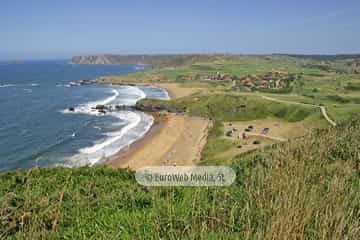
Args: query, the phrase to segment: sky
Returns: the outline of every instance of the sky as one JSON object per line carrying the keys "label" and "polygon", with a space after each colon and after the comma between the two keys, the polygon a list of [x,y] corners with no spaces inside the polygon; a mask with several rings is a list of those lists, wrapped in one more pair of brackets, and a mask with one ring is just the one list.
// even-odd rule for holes
{"label": "sky", "polygon": [[360,0],[251,0],[247,1],[237,0],[141,0],[57,0],[0,0],[0,60],[35,59],[60,59],[69,58],[75,55],[100,54],[145,54],[168,53],[222,53],[259,54],[282,53],[319,54],[360,53]]}

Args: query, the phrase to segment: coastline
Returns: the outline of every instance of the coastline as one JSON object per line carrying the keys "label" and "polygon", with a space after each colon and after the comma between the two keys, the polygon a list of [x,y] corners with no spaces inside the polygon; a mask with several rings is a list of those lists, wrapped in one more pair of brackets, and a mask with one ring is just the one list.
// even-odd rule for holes
{"label": "coastline", "polygon": [[114,82],[116,83],[111,83],[109,84],[116,85],[120,85],[139,86],[151,86],[160,88],[165,89],[168,93],[170,99],[174,99],[184,97],[200,91],[204,89],[203,88],[183,87],[180,86],[180,84],[176,83],[130,83],[132,82],[126,83],[118,83]]}
{"label": "coastline", "polygon": [[115,155],[108,161],[104,163],[107,166],[114,168],[124,168],[137,169],[145,166],[166,165],[196,165],[200,159],[202,150],[206,143],[208,130],[212,123],[207,119],[196,117],[191,117],[183,114],[167,113],[159,113],[154,124],[148,132],[140,139],[129,146],[129,149],[124,149]]}
{"label": "coastline", "polygon": [[[155,165],[195,165],[200,159],[202,149],[206,143],[209,126],[211,128],[211,122],[207,119],[196,117],[191,117],[184,114],[180,114],[160,112],[150,113],[154,118],[154,123],[146,133],[140,138],[108,159],[108,160],[100,164],[114,168],[125,168],[136,169],[144,166]],[[175,83],[149,83],[147,84],[135,84],[139,86],[153,86],[161,88],[167,91],[170,98],[175,99],[189,95],[200,89],[196,88],[183,88]]]}
{"label": "coastline", "polygon": [[150,114],[154,117],[154,122],[153,124],[143,137],[142,137],[130,144],[128,148],[124,149],[122,149],[108,160],[105,162],[101,164],[103,165],[117,168],[119,167],[123,164],[127,162],[127,159],[137,151],[146,145],[148,141],[152,141],[150,140],[159,133],[163,129],[164,125],[164,121],[154,114]]}

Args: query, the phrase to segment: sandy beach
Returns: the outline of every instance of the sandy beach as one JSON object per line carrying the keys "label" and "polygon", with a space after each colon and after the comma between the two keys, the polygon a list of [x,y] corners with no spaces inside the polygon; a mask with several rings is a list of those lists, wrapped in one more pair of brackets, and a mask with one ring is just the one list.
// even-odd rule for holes
{"label": "sandy beach", "polygon": [[[138,141],[132,144],[128,148],[121,151],[105,164],[111,167],[118,168],[126,168],[137,169],[145,166],[164,165],[195,165],[200,159],[202,149],[206,143],[208,130],[212,123],[207,119],[196,117],[191,117],[183,114],[167,113],[154,113],[155,123],[146,135]],[[182,88],[177,84],[156,84],[156,86],[166,89],[172,98],[179,98],[193,93],[200,90],[193,88]]]}
{"label": "sandy beach", "polygon": [[194,165],[200,160],[202,148],[203,148],[206,142],[208,129],[210,125],[210,121],[206,119],[186,116],[172,113],[168,115],[164,113],[160,122],[155,124],[145,137],[136,143],[130,146],[130,148],[122,151],[111,160],[107,162],[107,165],[116,168],[124,168],[128,167],[132,169],[137,169],[145,166],[164,165]]}
{"label": "sandy beach", "polygon": [[203,88],[185,87],[182,86],[176,83],[155,83],[157,84],[153,84],[153,85],[167,90],[171,98],[179,98],[187,96],[197,92],[205,90]]}

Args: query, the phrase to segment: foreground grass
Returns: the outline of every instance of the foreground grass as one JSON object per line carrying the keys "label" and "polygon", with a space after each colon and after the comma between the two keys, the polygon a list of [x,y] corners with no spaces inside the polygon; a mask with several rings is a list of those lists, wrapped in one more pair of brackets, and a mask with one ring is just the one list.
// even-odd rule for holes
{"label": "foreground grass", "polygon": [[230,187],[222,188],[146,188],[136,184],[133,173],[126,170],[115,170],[104,168],[86,168],[67,169],[63,168],[41,169],[0,174],[0,237],[14,239],[52,239],[56,238],[69,239],[181,239],[185,238],[214,239],[360,239],[360,233],[360,167],[360,138],[360,124],[358,118],[342,126],[318,131],[304,138],[274,146],[266,151],[258,151],[246,156],[234,157],[232,165],[237,174],[236,182]]}

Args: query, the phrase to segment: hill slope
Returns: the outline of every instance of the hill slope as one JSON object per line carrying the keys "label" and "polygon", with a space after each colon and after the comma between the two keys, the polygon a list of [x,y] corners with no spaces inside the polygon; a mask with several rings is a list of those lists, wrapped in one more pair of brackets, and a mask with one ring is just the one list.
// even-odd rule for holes
{"label": "hill slope", "polygon": [[72,63],[79,64],[142,64],[149,65],[156,68],[173,67],[180,67],[189,66],[196,62],[210,62],[215,60],[219,55],[203,55],[195,54],[181,55],[183,54],[175,55],[118,55],[106,54],[104,55],[94,55],[80,56],[76,56],[72,58]]}
{"label": "hill slope", "polygon": [[0,174],[0,238],[30,239],[51,238],[80,239],[88,238],[95,239],[153,239],[164,238],[176,239],[181,238],[220,239],[292,239],[296,238],[327,239],[360,239],[360,198],[358,193],[360,189],[360,123],[358,118],[345,124],[337,127],[316,131],[311,135],[289,142],[274,146],[266,151],[258,151],[248,155],[236,157],[231,165],[237,172],[237,180],[232,186],[223,188],[146,188],[138,185],[135,181],[133,173],[126,170],[115,170],[104,168],[89,168],[67,169],[62,168],[38,169]]}

